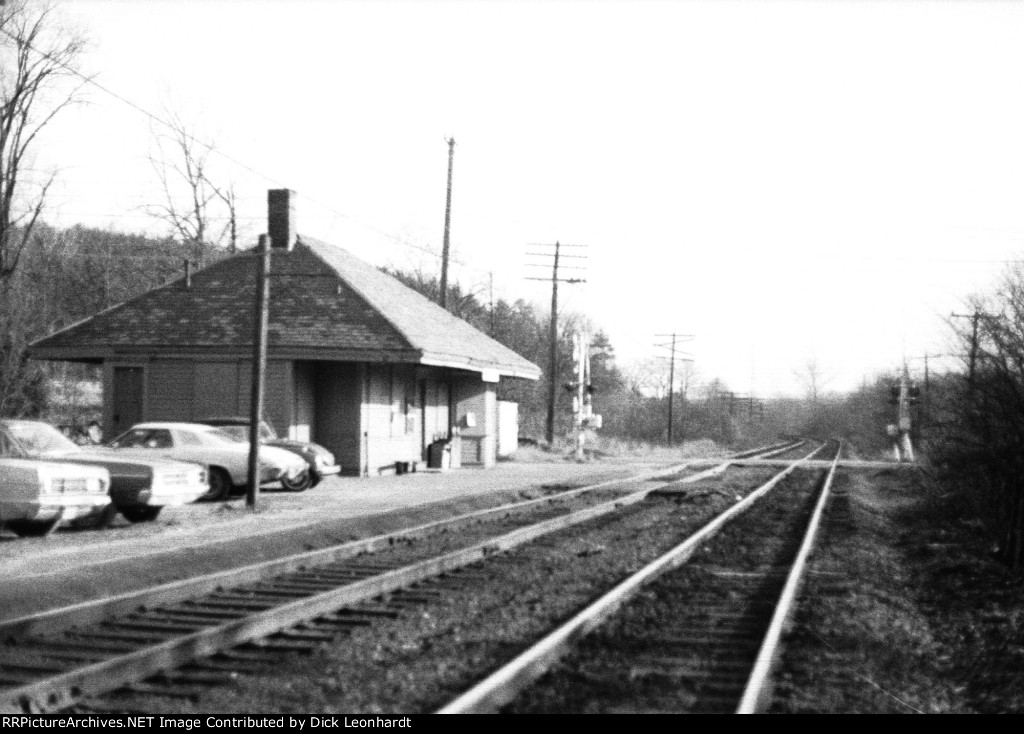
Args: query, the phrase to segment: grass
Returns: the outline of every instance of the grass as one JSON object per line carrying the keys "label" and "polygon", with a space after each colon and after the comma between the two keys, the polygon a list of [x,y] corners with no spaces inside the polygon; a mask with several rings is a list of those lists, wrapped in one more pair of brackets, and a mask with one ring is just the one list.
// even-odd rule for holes
{"label": "grass", "polygon": [[825,532],[819,545],[792,636],[788,640],[775,709],[782,712],[920,712],[924,713],[1017,712],[1024,710],[1024,611],[1021,600],[1023,581],[991,557],[975,523],[962,515],[962,505],[921,476],[884,472],[868,477],[861,475],[842,477],[840,487],[845,490],[833,499]]}

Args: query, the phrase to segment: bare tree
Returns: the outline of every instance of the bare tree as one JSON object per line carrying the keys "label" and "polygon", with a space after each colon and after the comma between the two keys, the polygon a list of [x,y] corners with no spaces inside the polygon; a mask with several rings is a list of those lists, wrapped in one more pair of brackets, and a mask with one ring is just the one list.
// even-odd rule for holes
{"label": "bare tree", "polygon": [[[231,253],[237,251],[237,198],[234,183],[215,184],[210,170],[209,157],[215,149],[215,143],[202,141],[197,137],[195,128],[184,120],[180,114],[165,108],[166,124],[154,133],[156,151],[150,155],[150,162],[160,182],[164,200],[160,204],[149,207],[149,213],[167,223],[175,237],[191,245],[196,259],[200,259],[205,245],[221,246],[226,240]],[[222,227],[216,227],[213,221],[226,221]]]}
{"label": "bare tree", "polygon": [[827,373],[815,357],[809,357],[799,370],[794,370],[794,374],[804,387],[808,398],[813,403],[817,403],[826,387],[832,382],[833,376]]}
{"label": "bare tree", "polygon": [[667,394],[668,382],[668,366],[666,360],[653,357],[629,363],[623,370],[623,374],[628,390],[637,395],[661,398]]}
{"label": "bare tree", "polygon": [[934,404],[929,445],[934,462],[953,483],[986,524],[998,556],[1017,569],[1024,568],[1024,269],[1017,265],[1009,270],[1000,288],[989,297],[972,299],[973,323],[955,324],[961,343],[959,350],[968,373],[949,384],[940,383]]}
{"label": "bare tree", "polygon": [[[54,181],[56,173],[52,173],[34,181],[30,179],[30,155],[41,132],[61,110],[76,101],[84,80],[78,75],[77,66],[85,45],[84,39],[67,31],[59,25],[52,6],[25,0],[9,0],[0,5],[0,287],[11,278],[43,210],[47,193]],[[77,85],[68,86],[69,79],[77,77],[82,81]]]}

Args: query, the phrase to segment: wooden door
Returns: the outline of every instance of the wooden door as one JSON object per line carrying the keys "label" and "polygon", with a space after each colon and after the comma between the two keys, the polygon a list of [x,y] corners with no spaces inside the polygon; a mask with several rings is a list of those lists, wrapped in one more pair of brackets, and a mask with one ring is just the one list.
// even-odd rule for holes
{"label": "wooden door", "polygon": [[143,384],[144,371],[142,367],[115,367],[113,375],[112,428],[111,438],[115,437],[143,419]]}

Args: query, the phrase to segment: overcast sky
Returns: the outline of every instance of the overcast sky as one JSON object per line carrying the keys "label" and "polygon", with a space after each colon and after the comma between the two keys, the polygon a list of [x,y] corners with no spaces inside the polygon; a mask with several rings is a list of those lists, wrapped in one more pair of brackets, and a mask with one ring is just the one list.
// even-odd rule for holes
{"label": "overcast sky", "polygon": [[[217,158],[218,173],[237,182],[249,238],[265,229],[265,189],[286,186],[299,192],[299,231],[339,245],[376,264],[431,268],[442,239],[448,135],[456,139],[452,225],[456,277],[465,287],[484,287],[493,271],[496,296],[550,302],[550,286],[526,280],[529,243],[587,244],[586,284],[563,287],[563,307],[586,312],[609,334],[623,363],[655,355],[656,332],[695,333],[690,348],[702,377],[721,376],[736,392],[798,392],[794,371],[814,358],[840,390],[926,352],[948,352],[946,318],[972,292],[992,286],[1007,259],[1020,257],[1024,226],[1024,3],[925,2],[444,2],[253,0],[73,0],[64,14],[92,39],[84,64],[106,88],[154,113],[170,104],[233,160]],[[38,164],[61,167],[52,217],[131,230],[161,230],[143,209],[160,194],[147,158],[152,148],[151,122],[123,102],[94,88],[85,105],[65,114],[50,130]]]}

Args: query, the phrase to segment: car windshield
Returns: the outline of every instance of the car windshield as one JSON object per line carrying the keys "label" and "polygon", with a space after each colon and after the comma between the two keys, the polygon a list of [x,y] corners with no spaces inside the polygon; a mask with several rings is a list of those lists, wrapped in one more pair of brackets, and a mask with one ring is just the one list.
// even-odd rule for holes
{"label": "car windshield", "polygon": [[34,421],[9,421],[5,423],[11,433],[31,454],[38,455],[82,451],[79,447],[63,435],[55,428],[45,423]]}
{"label": "car windshield", "polygon": [[23,446],[18,442],[10,432],[0,425],[0,458],[27,458],[27,452]]}
{"label": "car windshield", "polygon": [[233,432],[228,430],[230,426],[220,427],[205,427],[189,430],[188,433],[204,445],[216,445],[246,443],[248,438],[247,435],[240,438]]}
{"label": "car windshield", "polygon": [[217,428],[219,432],[229,435],[235,442],[248,442],[248,435],[249,431],[248,426],[242,425],[224,425]]}
{"label": "car windshield", "polygon": [[173,447],[168,429],[138,428],[133,428],[122,434],[106,445],[112,448],[155,448],[164,449]]}
{"label": "car windshield", "polygon": [[[215,426],[220,430],[230,435],[240,442],[249,442],[249,423],[222,423],[219,421],[211,421],[210,425]],[[276,435],[271,427],[265,422],[261,422],[260,427],[260,441],[270,441],[276,439]]]}

